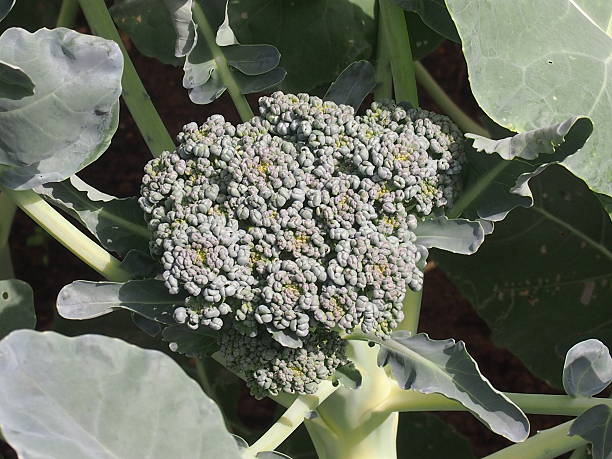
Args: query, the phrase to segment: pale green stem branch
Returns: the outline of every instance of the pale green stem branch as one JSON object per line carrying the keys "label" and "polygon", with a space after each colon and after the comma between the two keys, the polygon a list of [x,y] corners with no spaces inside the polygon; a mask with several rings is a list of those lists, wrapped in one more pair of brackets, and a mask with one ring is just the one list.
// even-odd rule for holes
{"label": "pale green stem branch", "polygon": [[419,62],[415,62],[415,73],[417,81],[427,92],[441,109],[465,132],[474,133],[486,137],[490,137],[490,133],[466,114],[448,95],[444,90],[434,79],[424,66]]}
{"label": "pale green stem branch", "polygon": [[526,458],[549,459],[555,458],[563,454],[586,444],[586,440],[579,436],[569,436],[569,430],[573,421],[569,421],[556,427],[542,431],[522,442],[503,449],[495,453],[488,456],[483,459],[509,459]]}
{"label": "pale green stem branch", "polygon": [[377,49],[375,71],[375,76],[376,86],[374,92],[374,99],[378,101],[392,99],[393,95],[393,83],[391,71],[391,64],[389,56],[389,47],[385,23],[382,17],[379,17],[378,24]]}
{"label": "pale green stem branch", "polygon": [[329,381],[324,381],[319,384],[319,388],[315,394],[311,395],[302,395],[298,396],[276,423],[262,436],[252,445],[243,452],[243,457],[248,458],[255,457],[259,452],[275,450],[304,420],[313,411],[328,397],[338,389]]}
{"label": "pale green stem branch", "polygon": [[62,0],[60,9],[56,23],[56,27],[61,27],[72,28],[75,22],[79,7],[78,0]]}
{"label": "pale green stem branch", "polygon": [[30,217],[53,237],[84,262],[110,281],[123,282],[130,279],[131,275],[121,267],[121,262],[80,231],[36,193],[30,190],[24,191],[18,191],[3,189],[10,199]]}
{"label": "pale green stem branch", "polygon": [[10,251],[10,247],[8,241],[16,208],[15,204],[6,193],[2,192],[0,195],[0,280],[9,279],[13,278],[14,274]]}
{"label": "pale green stem branch", "polygon": [[227,61],[223,52],[216,42],[216,35],[207,19],[204,11],[201,7],[198,2],[193,2],[192,9],[195,20],[208,46],[211,51],[217,67],[216,69],[219,73],[221,80],[226,87],[242,121],[246,122],[251,119],[254,115],[245,97],[241,92],[240,88],[231,73]]}
{"label": "pale green stem branch", "polygon": [[[513,393],[503,393],[524,412],[528,414],[577,416],[593,406],[604,404],[612,408],[612,400],[605,398],[592,398],[580,397],[576,398],[566,395],[533,394]],[[375,412],[391,412],[398,411],[403,412],[426,411],[466,411],[465,407],[461,404],[440,394],[425,394],[412,390],[404,390],[396,385],[383,403],[376,408]]]}
{"label": "pale green stem branch", "polygon": [[560,219],[543,208],[535,205],[531,208],[537,212],[544,216],[553,222],[564,228],[575,235],[583,240],[594,248],[600,252],[606,257],[612,261],[612,252],[608,248],[594,240],[584,233],[579,230],[573,226]]}
{"label": "pale green stem branch", "polygon": [[387,42],[395,93],[395,99],[399,101],[407,101],[417,108],[418,104],[418,97],[415,76],[415,72],[407,26],[405,19],[404,10],[392,0],[379,0],[380,14],[380,18],[386,26],[385,41]]}
{"label": "pale green stem branch", "polygon": [[413,335],[417,332],[418,328],[422,299],[422,290],[416,292],[410,289],[407,289],[403,303],[404,320],[398,325],[397,330],[407,330]]}
{"label": "pale green stem branch", "polygon": [[124,68],[122,78],[122,96],[136,124],[153,156],[158,157],[164,150],[174,150],[174,143],[163,123],[138,75],[136,70],[122,41],[103,0],[79,0],[82,9],[89,26],[96,35],[115,41],[120,47],[124,60]]}

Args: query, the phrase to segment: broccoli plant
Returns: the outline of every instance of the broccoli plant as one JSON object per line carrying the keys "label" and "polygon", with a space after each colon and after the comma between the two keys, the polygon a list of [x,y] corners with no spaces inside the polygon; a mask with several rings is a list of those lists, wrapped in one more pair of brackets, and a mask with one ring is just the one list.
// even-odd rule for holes
{"label": "broccoli plant", "polygon": [[[582,1],[549,0],[545,2],[485,0],[479,2],[386,0],[283,2],[252,0],[115,0],[110,7],[102,0],[62,0],[58,13],[26,21],[22,15],[36,0],[0,1],[0,235],[0,437],[19,457],[82,458],[399,458],[474,457],[466,447],[445,447],[461,439],[443,424],[416,412],[467,411],[496,434],[514,443],[486,457],[495,458],[612,458],[612,402],[605,391],[612,381],[612,358],[605,343],[612,338],[609,307],[612,266],[610,209],[612,84],[606,76],[612,52],[612,9]],[[496,342],[518,356],[532,372],[566,393],[558,395],[506,392],[494,388],[460,339],[433,339],[418,325],[426,272],[433,265],[441,266],[492,329]],[[125,324],[92,322],[91,334],[61,333],[68,323],[37,332],[32,288],[14,276],[8,238],[17,207],[103,278],[73,281],[58,292],[56,306],[61,318],[87,322],[128,313],[133,331],[155,343],[153,351],[123,341]],[[153,156],[143,167],[139,196],[119,198],[98,190],[76,175],[108,150],[119,123],[120,96]],[[182,67],[182,84],[193,104],[212,104],[211,115],[186,121],[174,141],[155,108],[125,46],[170,66]],[[485,115],[478,123],[452,101],[420,61],[446,39],[460,43],[467,63],[472,92]],[[271,399],[285,410],[264,433],[254,432],[238,420],[234,409],[239,393],[226,391],[233,380],[242,380],[255,399]],[[529,415],[561,415],[557,426],[531,433]],[[217,100],[227,92],[241,121],[216,113]],[[432,101],[433,112],[419,104],[417,82]],[[427,422],[400,423],[400,415]]]}

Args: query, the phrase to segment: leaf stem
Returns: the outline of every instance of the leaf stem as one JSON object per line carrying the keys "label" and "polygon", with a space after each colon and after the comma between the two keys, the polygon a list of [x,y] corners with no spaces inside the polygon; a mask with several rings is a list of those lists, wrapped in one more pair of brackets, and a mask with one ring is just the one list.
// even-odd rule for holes
{"label": "leaf stem", "polygon": [[78,0],[62,0],[60,9],[56,23],[56,27],[60,27],[73,28],[79,9]]}
{"label": "leaf stem", "polygon": [[503,449],[495,453],[488,456],[483,459],[514,459],[522,457],[527,458],[550,459],[555,458],[563,454],[586,444],[586,440],[579,436],[569,436],[569,430],[573,421],[569,421],[555,427],[540,432],[524,441]]}
{"label": "leaf stem", "polygon": [[397,330],[407,330],[413,335],[417,332],[422,300],[422,290],[416,292],[410,289],[407,289],[403,303],[404,318],[402,322],[398,325]]}
{"label": "leaf stem", "polygon": [[456,123],[458,127],[465,132],[471,132],[486,137],[491,137],[489,131],[484,128],[467,115],[448,95],[440,85],[435,80],[421,62],[415,62],[415,73],[417,81],[427,92],[441,109]]}
{"label": "leaf stem", "polygon": [[590,237],[573,226],[560,219],[543,208],[535,205],[532,208],[532,209],[558,225],[561,226],[583,240],[594,248],[602,253],[606,257],[612,261],[612,252],[602,245],[591,238]]}
{"label": "leaf stem", "polygon": [[[575,398],[568,395],[509,393],[503,393],[524,412],[528,414],[577,416],[593,406],[604,404],[612,407],[612,400],[605,398]],[[463,405],[440,394],[425,394],[412,390],[403,390],[399,386],[395,386],[385,401],[376,408],[376,412],[391,412],[398,411],[403,412],[426,411],[465,411],[466,409]]]}
{"label": "leaf stem", "polygon": [[414,62],[413,63],[408,30],[403,9],[396,3],[392,0],[379,0],[380,18],[383,22],[386,30],[385,37],[387,42],[396,100],[410,102],[414,107],[418,107],[418,97],[416,84]]}
{"label": "leaf stem", "polygon": [[393,98],[393,82],[391,72],[391,65],[390,61],[387,34],[385,24],[382,17],[379,17],[378,24],[377,46],[375,72],[375,76],[376,86],[374,92],[374,99],[379,101]]}
{"label": "leaf stem", "polygon": [[174,150],[174,143],[153,104],[130,58],[103,0],[78,0],[87,21],[93,33],[107,39],[115,41],[119,46],[124,58],[124,68],[122,78],[123,91],[122,95],[132,116],[150,151],[156,157],[160,155],[163,150]]}
{"label": "leaf stem", "polygon": [[192,7],[193,15],[199,29],[204,37],[216,63],[219,75],[223,83],[227,88],[231,98],[243,122],[250,120],[254,115],[245,97],[241,92],[238,84],[232,75],[225,57],[221,48],[217,45],[215,33],[211,27],[204,11],[198,2],[194,1]]}
{"label": "leaf stem", "polygon": [[120,266],[120,261],[115,258],[80,231],[36,193],[30,190],[24,191],[18,191],[3,189],[4,193],[12,200],[31,218],[51,235],[80,259],[110,281],[123,282],[130,279],[131,275]]}
{"label": "leaf stem", "polygon": [[302,395],[298,397],[294,401],[285,412],[266,433],[262,436],[252,445],[244,451],[243,457],[255,457],[259,452],[275,450],[304,420],[315,409],[328,397],[336,391],[337,387],[334,387],[331,381],[324,381],[320,383],[318,391],[312,395]]}

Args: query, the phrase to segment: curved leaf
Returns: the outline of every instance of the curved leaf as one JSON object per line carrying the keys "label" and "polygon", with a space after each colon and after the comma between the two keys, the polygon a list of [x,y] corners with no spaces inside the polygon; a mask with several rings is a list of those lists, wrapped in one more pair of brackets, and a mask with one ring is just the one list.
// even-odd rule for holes
{"label": "curved leaf", "polygon": [[[493,341],[500,347],[506,348],[519,358],[536,375],[556,387],[561,387],[561,370],[567,350],[577,342],[590,338],[596,338],[605,343],[612,342],[612,322],[610,314],[610,300],[612,294],[612,223],[600,204],[583,182],[561,167],[553,166],[531,181],[536,205],[528,209],[519,208],[511,213],[502,224],[496,225],[495,231],[477,253],[468,257],[433,251],[432,257],[450,278],[491,329]],[[533,343],[533,336],[537,336],[537,347]]]}
{"label": "curved leaf", "polygon": [[242,94],[250,94],[267,90],[281,83],[287,74],[284,68],[277,67],[269,72],[260,75],[248,76],[236,71],[232,71],[235,80],[239,87]]}
{"label": "curved leaf", "polygon": [[439,34],[448,39],[458,43],[460,42],[458,33],[445,4],[444,0],[393,0],[405,10],[415,12],[420,16],[424,23]]}
{"label": "curved leaf", "polygon": [[588,441],[592,444],[592,455],[593,459],[608,459],[612,458],[612,410],[607,405],[598,405],[591,408],[576,418],[570,427],[569,435],[578,435]]}
{"label": "curved leaf", "polygon": [[[21,457],[60,457],[64,459],[109,458],[119,459],[187,457],[197,459],[239,459],[240,455],[233,439],[226,429],[219,409],[181,369],[171,358],[157,351],[144,350],[116,339],[95,335],[68,338],[53,332],[39,332],[20,330],[13,333],[0,342],[0,423],[3,435]],[[170,418],[181,420],[170,423]]]}
{"label": "curved leaf", "polygon": [[178,325],[174,324],[163,329],[162,336],[163,340],[169,343],[170,350],[186,356],[200,359],[206,356],[211,355],[219,350],[215,333],[206,329],[202,326],[196,330],[192,330],[185,325]]}
{"label": "curved leaf", "polygon": [[15,0],[0,0],[0,21],[2,21],[8,14],[11,10],[14,4],[15,4]]}
{"label": "curved leaf", "polygon": [[146,279],[130,281],[123,283],[83,281],[75,281],[62,288],[58,295],[57,302],[57,309],[59,314],[66,319],[80,320],[98,317],[112,312],[116,309],[126,309],[152,320],[167,324],[175,324],[173,313],[176,305],[184,302],[184,296],[178,295],[171,295],[161,280]]}
{"label": "curved leaf", "polygon": [[283,90],[290,92],[307,92],[317,87],[329,84],[346,66],[356,60],[371,58],[376,28],[374,20],[374,0],[343,0],[337,1],[317,0],[290,2],[259,0],[235,0],[228,3],[230,24],[239,40],[246,43],[268,43],[277,47],[281,55],[281,65],[288,73],[281,86]]}
{"label": "curved leaf", "polygon": [[426,25],[418,14],[411,12],[406,12],[405,14],[407,26],[408,27],[412,56],[414,61],[421,60],[435,50],[445,39],[445,38]]}
{"label": "curved leaf", "polygon": [[485,235],[485,230],[480,222],[463,219],[452,219],[450,220],[446,217],[437,217],[435,218],[425,219],[419,222],[415,231],[417,238],[416,243],[427,248],[436,248],[456,253],[469,255],[475,253],[483,242]]}
{"label": "curved leaf", "polygon": [[451,216],[458,207],[468,216],[494,221],[503,220],[511,210],[518,206],[529,207],[533,204],[532,192],[529,186],[529,181],[542,172],[551,164],[558,163],[581,148],[587,140],[592,131],[592,122],[586,117],[572,117],[561,123],[499,140],[493,140],[472,134],[465,135],[474,139],[474,148],[485,151],[488,156],[468,151],[468,175],[466,188],[452,211]]}
{"label": "curved leaf", "polygon": [[69,212],[84,224],[87,228],[100,242],[107,249],[123,255],[133,249],[148,252],[149,248],[150,232],[146,226],[143,212],[138,203],[136,197],[124,198],[117,198],[99,191],[86,183],[75,175],[64,181],[56,183],[49,183],[36,187],[35,191],[44,196],[54,204]]}
{"label": "curved leaf", "polygon": [[393,333],[390,339],[376,341],[381,347],[378,358],[379,366],[390,365],[396,380],[403,389],[410,389],[425,393],[438,393],[455,400],[463,405],[493,431],[513,441],[517,442],[525,440],[529,433],[529,423],[523,412],[502,393],[494,389],[489,382],[480,372],[476,363],[467,352],[462,341],[456,342],[452,339],[444,340],[432,340],[425,333],[412,336],[407,332],[401,331]]}
{"label": "curved leaf", "polygon": [[358,370],[353,362],[344,365],[337,368],[332,378],[334,382],[336,381],[341,384],[345,387],[352,389],[356,389],[360,387],[363,379],[360,371]]}
{"label": "curved leaf", "polygon": [[68,29],[60,28],[52,30],[41,29],[32,34],[22,29],[12,28],[0,36],[0,60],[19,67],[31,78],[36,87],[35,94],[18,100],[0,99],[0,163],[11,167],[3,169],[0,175],[0,184],[13,189],[28,189],[50,181],[61,181],[84,167],[99,157],[107,148],[118,123],[118,101],[121,90],[121,80],[123,60],[119,47],[112,41],[78,33]]}
{"label": "curved leaf", "polygon": [[[609,149],[612,142],[612,130],[608,128],[612,110],[610,100],[612,93],[612,37],[598,25],[599,20],[592,19],[580,5],[588,5],[588,1],[562,0],[532,1],[522,0],[511,2],[500,0],[447,0],[447,6],[459,32],[468,66],[471,88],[480,106],[497,123],[514,131],[525,132],[558,122],[576,113],[588,114],[595,127],[593,134],[581,150],[563,161],[563,165],[585,181],[592,190],[605,194],[612,194],[612,163],[609,159]],[[537,44],[537,46],[517,46],[516,33],[521,30],[521,43]]]}
{"label": "curved leaf", "polygon": [[278,66],[280,61],[280,53],[276,47],[268,45],[233,45],[222,48],[229,65],[230,65],[246,75],[260,75],[269,72]]}
{"label": "curved leaf", "polygon": [[31,79],[18,67],[2,61],[0,61],[0,98],[14,99],[21,99],[34,94],[35,86]]}
{"label": "curved leaf", "polygon": [[33,293],[32,289],[28,283],[15,279],[0,280],[0,340],[12,331],[23,328],[32,329],[36,326],[36,317],[34,308]]}
{"label": "curved leaf", "polygon": [[376,85],[374,68],[370,62],[362,60],[352,63],[345,69],[341,73],[328,89],[323,99],[332,101],[338,104],[350,105],[356,110],[358,109],[367,95],[373,90]]}
{"label": "curved leaf", "polygon": [[606,388],[612,381],[612,358],[608,349],[601,341],[594,339],[591,339],[581,342],[571,347],[566,355],[563,371],[563,387],[567,394],[576,397],[578,396],[589,397],[596,395]]}

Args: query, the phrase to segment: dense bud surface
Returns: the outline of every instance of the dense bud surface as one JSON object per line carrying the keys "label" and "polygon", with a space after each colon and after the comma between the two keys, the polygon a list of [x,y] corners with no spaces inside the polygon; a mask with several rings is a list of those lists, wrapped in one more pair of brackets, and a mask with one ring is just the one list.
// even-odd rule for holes
{"label": "dense bud surface", "polygon": [[419,109],[408,109],[398,105],[373,103],[363,116],[355,115],[352,107],[334,104],[306,94],[289,95],[278,92],[260,99],[260,116],[235,127],[216,114],[199,127],[194,122],[184,126],[177,149],[150,161],[145,168],[140,201],[152,232],[151,253],[162,262],[164,280],[171,294],[184,290],[191,296],[175,313],[176,320],[193,328],[204,326],[219,331],[220,347],[230,367],[245,372],[254,394],[285,392],[313,393],[319,381],[326,378],[347,361],[338,333],[356,329],[386,337],[403,318],[402,305],[406,289],[421,289],[426,251],[414,243],[417,218],[430,214],[434,209],[451,205],[459,189],[463,161],[462,134],[448,118]]}

